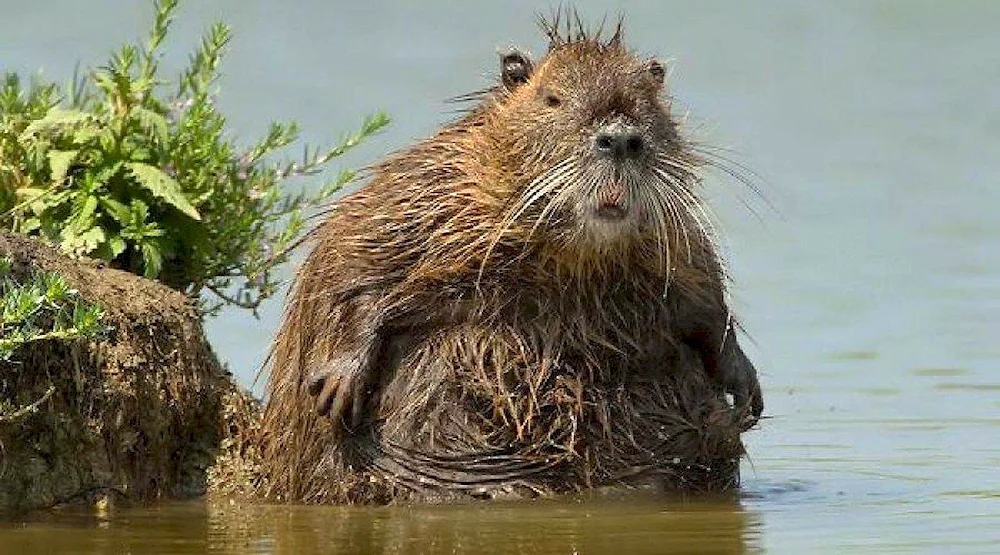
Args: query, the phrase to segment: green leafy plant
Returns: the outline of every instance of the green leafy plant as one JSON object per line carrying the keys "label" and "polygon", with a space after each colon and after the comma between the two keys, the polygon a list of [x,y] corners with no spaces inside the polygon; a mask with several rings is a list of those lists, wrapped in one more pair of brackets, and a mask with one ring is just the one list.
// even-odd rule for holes
{"label": "green leafy plant", "polygon": [[19,283],[10,276],[11,261],[3,257],[0,261],[0,361],[8,361],[16,350],[31,342],[53,339],[67,340],[82,337],[95,337],[105,330],[102,323],[103,311],[98,305],[82,301],[76,290],[70,288],[60,274],[49,272],[36,273],[25,283]]}
{"label": "green leafy plant", "polygon": [[122,45],[105,65],[62,87],[34,81],[25,86],[17,74],[6,74],[0,87],[0,225],[58,243],[65,252],[108,260],[112,265],[159,281],[202,300],[201,310],[209,314],[228,304],[254,310],[278,289],[272,270],[288,259],[288,250],[304,232],[304,216],[356,177],[347,170],[313,192],[286,193],[285,183],[292,178],[319,174],[332,161],[389,123],[384,113],[366,118],[359,130],[331,148],[319,149],[305,145],[301,160],[272,162],[274,154],[298,141],[298,125],[273,122],[265,136],[248,148],[239,148],[226,133],[226,118],[216,109],[214,87],[222,54],[232,35],[222,23],[213,25],[174,84],[163,81],[159,71],[160,49],[168,31],[179,0],[156,1],[152,31],[143,45]]}
{"label": "green leafy plant", "polygon": [[[108,330],[103,322],[103,311],[99,305],[86,302],[79,298],[78,292],[70,288],[60,274],[52,272],[35,272],[25,283],[20,283],[11,276],[12,261],[8,258],[0,258],[0,365],[9,362],[18,350],[31,343],[46,340],[70,340],[80,338],[97,338]],[[51,384],[44,393],[34,402],[21,406],[15,404],[4,398],[0,398],[0,424],[12,423],[36,411],[56,390]]]}

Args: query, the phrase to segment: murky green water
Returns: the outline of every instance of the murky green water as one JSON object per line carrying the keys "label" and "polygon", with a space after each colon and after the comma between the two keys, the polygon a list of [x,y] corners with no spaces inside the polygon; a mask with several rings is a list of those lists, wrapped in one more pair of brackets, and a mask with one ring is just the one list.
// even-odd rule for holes
{"label": "murky green water", "polygon": [[[753,463],[745,466],[746,495],[731,502],[559,502],[419,508],[213,508],[198,504],[181,504],[95,516],[56,515],[0,528],[0,553],[281,552],[655,553],[662,552],[1000,552],[1000,106],[1000,4],[988,0],[951,3],[914,0],[851,2],[650,2],[577,2],[585,15],[626,10],[631,43],[642,51],[676,57],[673,93],[692,113],[689,126],[710,143],[732,147],[735,158],[755,170],[774,210],[731,181],[713,179],[707,189],[727,233],[736,305],[755,343],[749,347],[762,372],[770,419],[747,437]],[[220,16],[233,24],[237,34],[222,83],[224,105],[238,133],[260,133],[269,118],[298,118],[312,140],[331,140],[366,112],[383,107],[397,117],[393,128],[348,161],[359,165],[427,133],[450,116],[441,99],[481,87],[494,68],[495,50],[512,43],[541,50],[530,20],[549,3],[337,2],[188,1],[173,44],[190,44],[209,21]],[[144,2],[51,0],[32,4],[0,0],[0,64],[7,69],[45,67],[48,76],[68,76],[75,60],[100,61],[116,37],[138,33],[149,16]],[[258,323],[231,312],[210,325],[211,340],[248,385],[277,323],[281,303],[273,303]]]}
{"label": "murky green water", "polygon": [[741,510],[737,504],[717,502],[667,504],[660,502],[544,502],[509,504],[480,504],[467,506],[358,508],[326,507],[207,507],[202,504],[182,504],[129,511],[125,514],[104,517],[63,515],[53,520],[36,522],[0,537],[0,549],[5,553],[81,552],[86,553],[147,553],[161,551],[196,553],[210,551],[230,553],[380,553],[403,554],[448,553],[564,553],[731,553],[752,550],[759,542],[759,522],[752,512]]}

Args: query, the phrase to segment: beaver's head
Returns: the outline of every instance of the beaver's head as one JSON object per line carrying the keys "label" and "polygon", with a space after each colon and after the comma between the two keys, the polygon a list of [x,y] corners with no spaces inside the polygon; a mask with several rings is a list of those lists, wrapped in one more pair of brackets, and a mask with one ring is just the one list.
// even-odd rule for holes
{"label": "beaver's head", "polygon": [[670,110],[670,102],[664,90],[665,68],[657,59],[642,59],[622,45],[620,30],[607,39],[580,31],[561,31],[557,25],[546,28],[552,42],[546,56],[534,63],[526,54],[514,50],[501,57],[501,94],[497,97],[492,128],[506,155],[502,161],[504,175],[512,177],[508,219],[537,221],[532,240],[556,239],[567,246],[585,247],[588,252],[605,252],[644,238],[657,242],[664,251],[677,242],[700,210],[693,191],[697,161],[679,135]]}

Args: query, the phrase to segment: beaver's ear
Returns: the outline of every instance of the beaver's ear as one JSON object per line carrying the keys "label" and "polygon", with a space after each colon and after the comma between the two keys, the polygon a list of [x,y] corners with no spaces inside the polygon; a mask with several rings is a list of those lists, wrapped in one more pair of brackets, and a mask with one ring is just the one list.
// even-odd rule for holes
{"label": "beaver's ear", "polygon": [[504,86],[509,90],[513,90],[530,79],[533,68],[533,64],[526,54],[516,50],[513,50],[501,56],[501,80]]}

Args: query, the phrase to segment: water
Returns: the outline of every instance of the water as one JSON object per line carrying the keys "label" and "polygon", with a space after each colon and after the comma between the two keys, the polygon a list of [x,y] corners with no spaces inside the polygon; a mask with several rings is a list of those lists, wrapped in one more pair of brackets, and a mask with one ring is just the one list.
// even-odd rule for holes
{"label": "water", "polygon": [[[746,437],[753,462],[745,465],[745,494],[736,501],[553,502],[425,508],[218,508],[195,503],[85,516],[63,513],[0,528],[0,553],[172,551],[297,552],[328,548],[340,552],[777,552],[995,552],[1000,541],[1000,263],[1000,33],[1000,4],[988,1],[952,3],[900,0],[857,2],[577,2],[592,17],[625,10],[629,41],[637,50],[675,58],[672,92],[691,113],[688,127],[707,142],[733,148],[732,157],[753,169],[773,209],[733,180],[711,179],[707,191],[726,231],[735,305],[752,337],[748,347],[762,374],[770,419]],[[269,119],[298,119],[312,142],[334,140],[365,113],[381,108],[396,116],[392,128],[345,161],[358,166],[430,132],[451,116],[442,99],[479,88],[495,70],[496,50],[513,43],[539,52],[543,46],[530,21],[544,3],[293,3],[229,0],[185,5],[167,63],[180,64],[199,32],[214,18],[229,21],[237,32],[222,80],[222,103],[238,136],[260,133]],[[144,2],[51,0],[33,4],[0,0],[0,65],[26,72],[40,66],[54,79],[70,75],[75,59],[98,63],[116,39],[140,34],[150,13]],[[209,325],[209,334],[219,353],[248,386],[277,324],[281,302],[269,304],[259,323],[231,311]]]}
{"label": "water", "polygon": [[58,519],[33,523],[0,541],[6,553],[63,552],[108,553],[147,553],[162,550],[185,553],[219,552],[224,553],[382,553],[405,554],[458,553],[500,554],[505,553],[655,553],[672,552],[733,553],[752,549],[757,540],[755,515],[735,509],[733,503],[705,502],[671,506],[660,502],[600,503],[532,502],[528,503],[461,506],[357,508],[333,507],[220,507],[199,504],[182,504],[131,511],[122,516],[60,515]]}

